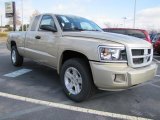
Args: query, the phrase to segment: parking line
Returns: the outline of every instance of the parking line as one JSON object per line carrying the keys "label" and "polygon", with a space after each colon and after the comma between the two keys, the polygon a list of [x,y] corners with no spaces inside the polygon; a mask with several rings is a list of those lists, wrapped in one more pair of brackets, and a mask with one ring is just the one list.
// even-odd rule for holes
{"label": "parking line", "polygon": [[160,75],[155,75],[158,77],[160,77]]}
{"label": "parking line", "polygon": [[127,115],[120,114],[108,112],[101,111],[90,109],[85,108],[81,107],[79,107],[68,105],[63,104],[59,103],[50,102],[36,99],[29,98],[21,96],[9,94],[7,93],[0,92],[0,96],[3,97],[17,100],[21,101],[25,101],[31,103],[42,105],[48,106],[50,107],[62,109],[74,111],[79,112],[91,114],[98,115],[102,116],[115,118],[119,119],[134,120],[149,120],[151,119],[139,117]]}
{"label": "parking line", "polygon": [[12,118],[20,116],[34,112],[35,112],[43,110],[50,108],[51,107],[45,106],[40,106],[32,108],[19,111],[5,114],[1,115],[0,116],[0,120],[12,119]]}
{"label": "parking line", "polygon": [[160,88],[160,86],[158,85],[156,85],[152,83],[150,85],[154,86],[155,87]]}
{"label": "parking line", "polygon": [[160,57],[160,56],[156,55],[152,56],[155,57]]}
{"label": "parking line", "polygon": [[154,60],[158,63],[160,64],[160,61],[156,60],[158,59],[153,58],[153,60]]}
{"label": "parking line", "polygon": [[31,69],[21,69],[16,71],[3,75],[6,77],[16,77],[24,74],[32,71]]}

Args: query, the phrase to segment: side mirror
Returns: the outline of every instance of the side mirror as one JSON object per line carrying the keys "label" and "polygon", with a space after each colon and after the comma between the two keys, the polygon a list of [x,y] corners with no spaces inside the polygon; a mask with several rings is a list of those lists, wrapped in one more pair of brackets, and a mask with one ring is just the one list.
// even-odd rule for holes
{"label": "side mirror", "polygon": [[41,24],[40,29],[48,31],[57,32],[57,29],[49,25],[42,25]]}

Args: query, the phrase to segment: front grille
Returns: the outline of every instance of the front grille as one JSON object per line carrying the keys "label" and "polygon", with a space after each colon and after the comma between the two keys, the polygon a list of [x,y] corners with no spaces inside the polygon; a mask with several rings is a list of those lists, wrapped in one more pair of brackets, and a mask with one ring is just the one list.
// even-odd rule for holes
{"label": "front grille", "polygon": [[152,61],[153,55],[153,49],[131,49],[130,52],[131,52],[130,61],[130,65],[133,67],[140,67],[149,65]]}
{"label": "front grille", "polygon": [[142,49],[137,50],[139,49],[133,49],[132,52],[132,56],[143,55],[144,54],[144,50]]}
{"label": "front grille", "polygon": [[133,58],[133,63],[136,64],[142,64],[143,62],[143,58]]}

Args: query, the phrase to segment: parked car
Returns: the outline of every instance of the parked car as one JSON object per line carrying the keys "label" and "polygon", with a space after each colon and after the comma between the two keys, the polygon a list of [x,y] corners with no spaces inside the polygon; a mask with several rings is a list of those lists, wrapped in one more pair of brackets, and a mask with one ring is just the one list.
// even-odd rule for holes
{"label": "parked car", "polygon": [[152,36],[152,42],[153,44],[158,40],[160,33],[156,33],[156,34]]}
{"label": "parked car", "polygon": [[157,34],[158,33],[151,33],[150,35],[149,33],[151,41],[153,42],[153,40]]}
{"label": "parked car", "polygon": [[60,77],[65,94],[71,99],[79,102],[84,100],[90,97],[94,93],[94,89],[98,88],[102,90],[110,90],[112,91],[126,89],[136,85],[152,79],[155,75],[157,70],[157,65],[152,61],[153,55],[153,48],[151,44],[147,42],[134,37],[126,36],[117,34],[113,34],[105,33],[93,22],[84,18],[75,16],[65,15],[46,14],[42,14],[35,17],[31,23],[28,32],[13,32],[8,35],[7,47],[11,52],[11,61],[14,66],[21,66],[23,63],[23,58],[25,57],[30,58],[45,65],[56,69]]}
{"label": "parked car", "polygon": [[158,33],[154,38],[152,42],[154,48],[154,52],[158,52],[156,53],[160,54],[160,33]]}
{"label": "parked car", "polygon": [[145,40],[151,43],[151,40],[149,34],[146,30],[139,29],[135,29],[123,28],[104,28],[103,30],[106,32],[110,32],[115,33],[127,35],[137,37]]}

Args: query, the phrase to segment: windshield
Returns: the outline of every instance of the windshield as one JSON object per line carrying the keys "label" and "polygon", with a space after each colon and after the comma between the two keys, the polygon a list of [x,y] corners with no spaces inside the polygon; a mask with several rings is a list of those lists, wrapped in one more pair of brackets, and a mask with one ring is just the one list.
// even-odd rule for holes
{"label": "windshield", "polygon": [[142,31],[138,30],[133,30],[119,29],[104,29],[105,32],[109,32],[121,34],[127,35],[139,38],[144,39],[146,39],[146,37],[144,33]]}
{"label": "windshield", "polygon": [[141,31],[137,30],[126,30],[126,35],[128,35],[136,37],[143,39],[147,39],[146,38],[145,34]]}
{"label": "windshield", "polygon": [[84,18],[75,16],[58,15],[57,15],[56,16],[61,27],[63,31],[102,31],[100,27],[93,22]]}

